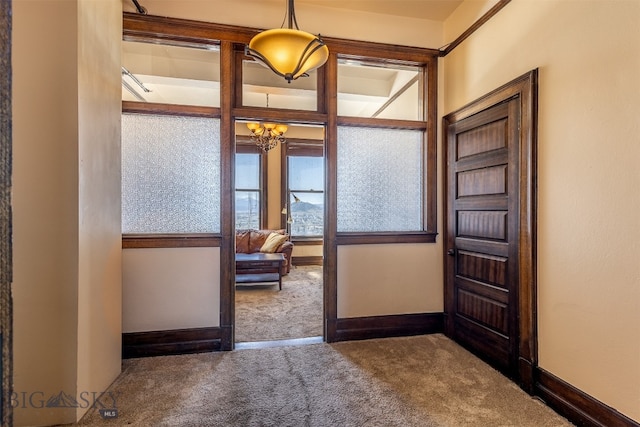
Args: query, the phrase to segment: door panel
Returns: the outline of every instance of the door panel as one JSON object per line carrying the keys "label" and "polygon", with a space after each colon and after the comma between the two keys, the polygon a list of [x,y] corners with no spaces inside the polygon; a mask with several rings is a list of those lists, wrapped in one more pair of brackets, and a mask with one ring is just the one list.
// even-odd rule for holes
{"label": "door panel", "polygon": [[507,120],[499,120],[478,127],[459,134],[457,145],[457,160],[461,160],[462,158],[506,147],[505,131],[507,124]]}
{"label": "door panel", "polygon": [[536,244],[536,202],[537,70],[532,70],[443,118],[445,201],[444,229],[445,275],[445,333],[518,382],[528,392],[533,392],[537,353],[535,252]]}
{"label": "door panel", "polygon": [[517,372],[518,342],[518,300],[517,213],[519,196],[518,177],[518,137],[519,99],[512,99],[452,124],[448,128],[448,227],[447,231],[449,248],[448,267],[448,279],[453,286],[448,307],[448,318],[454,338],[509,375]]}
{"label": "door panel", "polygon": [[464,197],[490,195],[495,194],[505,195],[507,191],[507,186],[506,165],[501,165],[490,167],[484,166],[480,169],[476,169],[458,173],[457,177],[458,185],[458,198]]}
{"label": "door panel", "polygon": [[503,211],[470,211],[458,210],[458,236],[471,237],[498,240],[504,241],[507,236],[507,230],[506,226],[507,216],[507,212]]}

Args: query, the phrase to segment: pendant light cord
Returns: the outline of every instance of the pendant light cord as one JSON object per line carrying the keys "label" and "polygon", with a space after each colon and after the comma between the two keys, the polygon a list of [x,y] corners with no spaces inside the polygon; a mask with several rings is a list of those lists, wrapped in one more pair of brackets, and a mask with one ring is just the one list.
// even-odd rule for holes
{"label": "pendant light cord", "polygon": [[138,12],[138,13],[146,15],[147,13],[147,9],[140,5],[139,1],[137,0],[132,0],[132,1],[136,8]]}

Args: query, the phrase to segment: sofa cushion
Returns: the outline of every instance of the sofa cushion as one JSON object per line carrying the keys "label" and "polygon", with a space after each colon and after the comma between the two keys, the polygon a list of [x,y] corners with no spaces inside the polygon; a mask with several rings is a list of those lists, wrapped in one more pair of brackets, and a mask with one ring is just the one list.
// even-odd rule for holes
{"label": "sofa cushion", "polygon": [[269,235],[273,230],[251,230],[250,232],[249,249],[249,253],[253,253],[260,252],[260,250]]}
{"label": "sofa cushion", "polygon": [[272,232],[268,236],[260,250],[260,252],[267,253],[273,253],[279,248],[281,244],[287,240],[287,236],[276,232]]}
{"label": "sofa cushion", "polygon": [[236,253],[252,253],[249,251],[250,247],[250,236],[251,232],[248,230],[243,231],[236,231]]}

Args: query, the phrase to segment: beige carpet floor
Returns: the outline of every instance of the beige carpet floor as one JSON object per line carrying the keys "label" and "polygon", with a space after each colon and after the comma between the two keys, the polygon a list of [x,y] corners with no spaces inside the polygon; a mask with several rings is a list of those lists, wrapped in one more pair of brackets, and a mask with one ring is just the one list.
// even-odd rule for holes
{"label": "beige carpet floor", "polygon": [[321,336],[323,332],[322,327],[322,266],[294,266],[288,275],[283,277],[282,290],[278,290],[277,284],[265,285],[236,286],[236,296],[235,303],[236,313],[235,338],[236,342],[266,341]]}
{"label": "beige carpet floor", "polygon": [[369,426],[515,426],[519,427],[570,426],[568,422],[537,400],[527,395],[513,383],[443,335],[436,335],[260,349],[124,360],[122,374],[109,390],[117,396],[118,419],[104,420],[94,408],[79,424],[101,426],[283,426],[352,427]]}

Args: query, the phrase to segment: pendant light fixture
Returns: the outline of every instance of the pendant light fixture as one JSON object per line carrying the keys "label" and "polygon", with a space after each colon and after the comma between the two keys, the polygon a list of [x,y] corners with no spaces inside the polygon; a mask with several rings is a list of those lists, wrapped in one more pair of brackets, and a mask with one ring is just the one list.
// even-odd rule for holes
{"label": "pendant light fixture", "polygon": [[[288,130],[288,126],[284,124],[274,123],[264,123],[248,122],[247,126],[251,133],[251,139],[263,152],[267,152],[273,148],[279,143],[284,144],[286,140],[283,134]],[[266,94],[266,107],[269,108],[269,94]]]}
{"label": "pendant light fixture", "polygon": [[307,77],[308,73],[320,67],[327,61],[329,52],[321,37],[299,30],[294,9],[294,0],[288,0],[288,6],[286,18],[288,24],[287,28],[273,29],[264,31],[255,36],[245,48],[245,54],[268,67],[278,75],[285,78],[288,83],[300,77]]}

